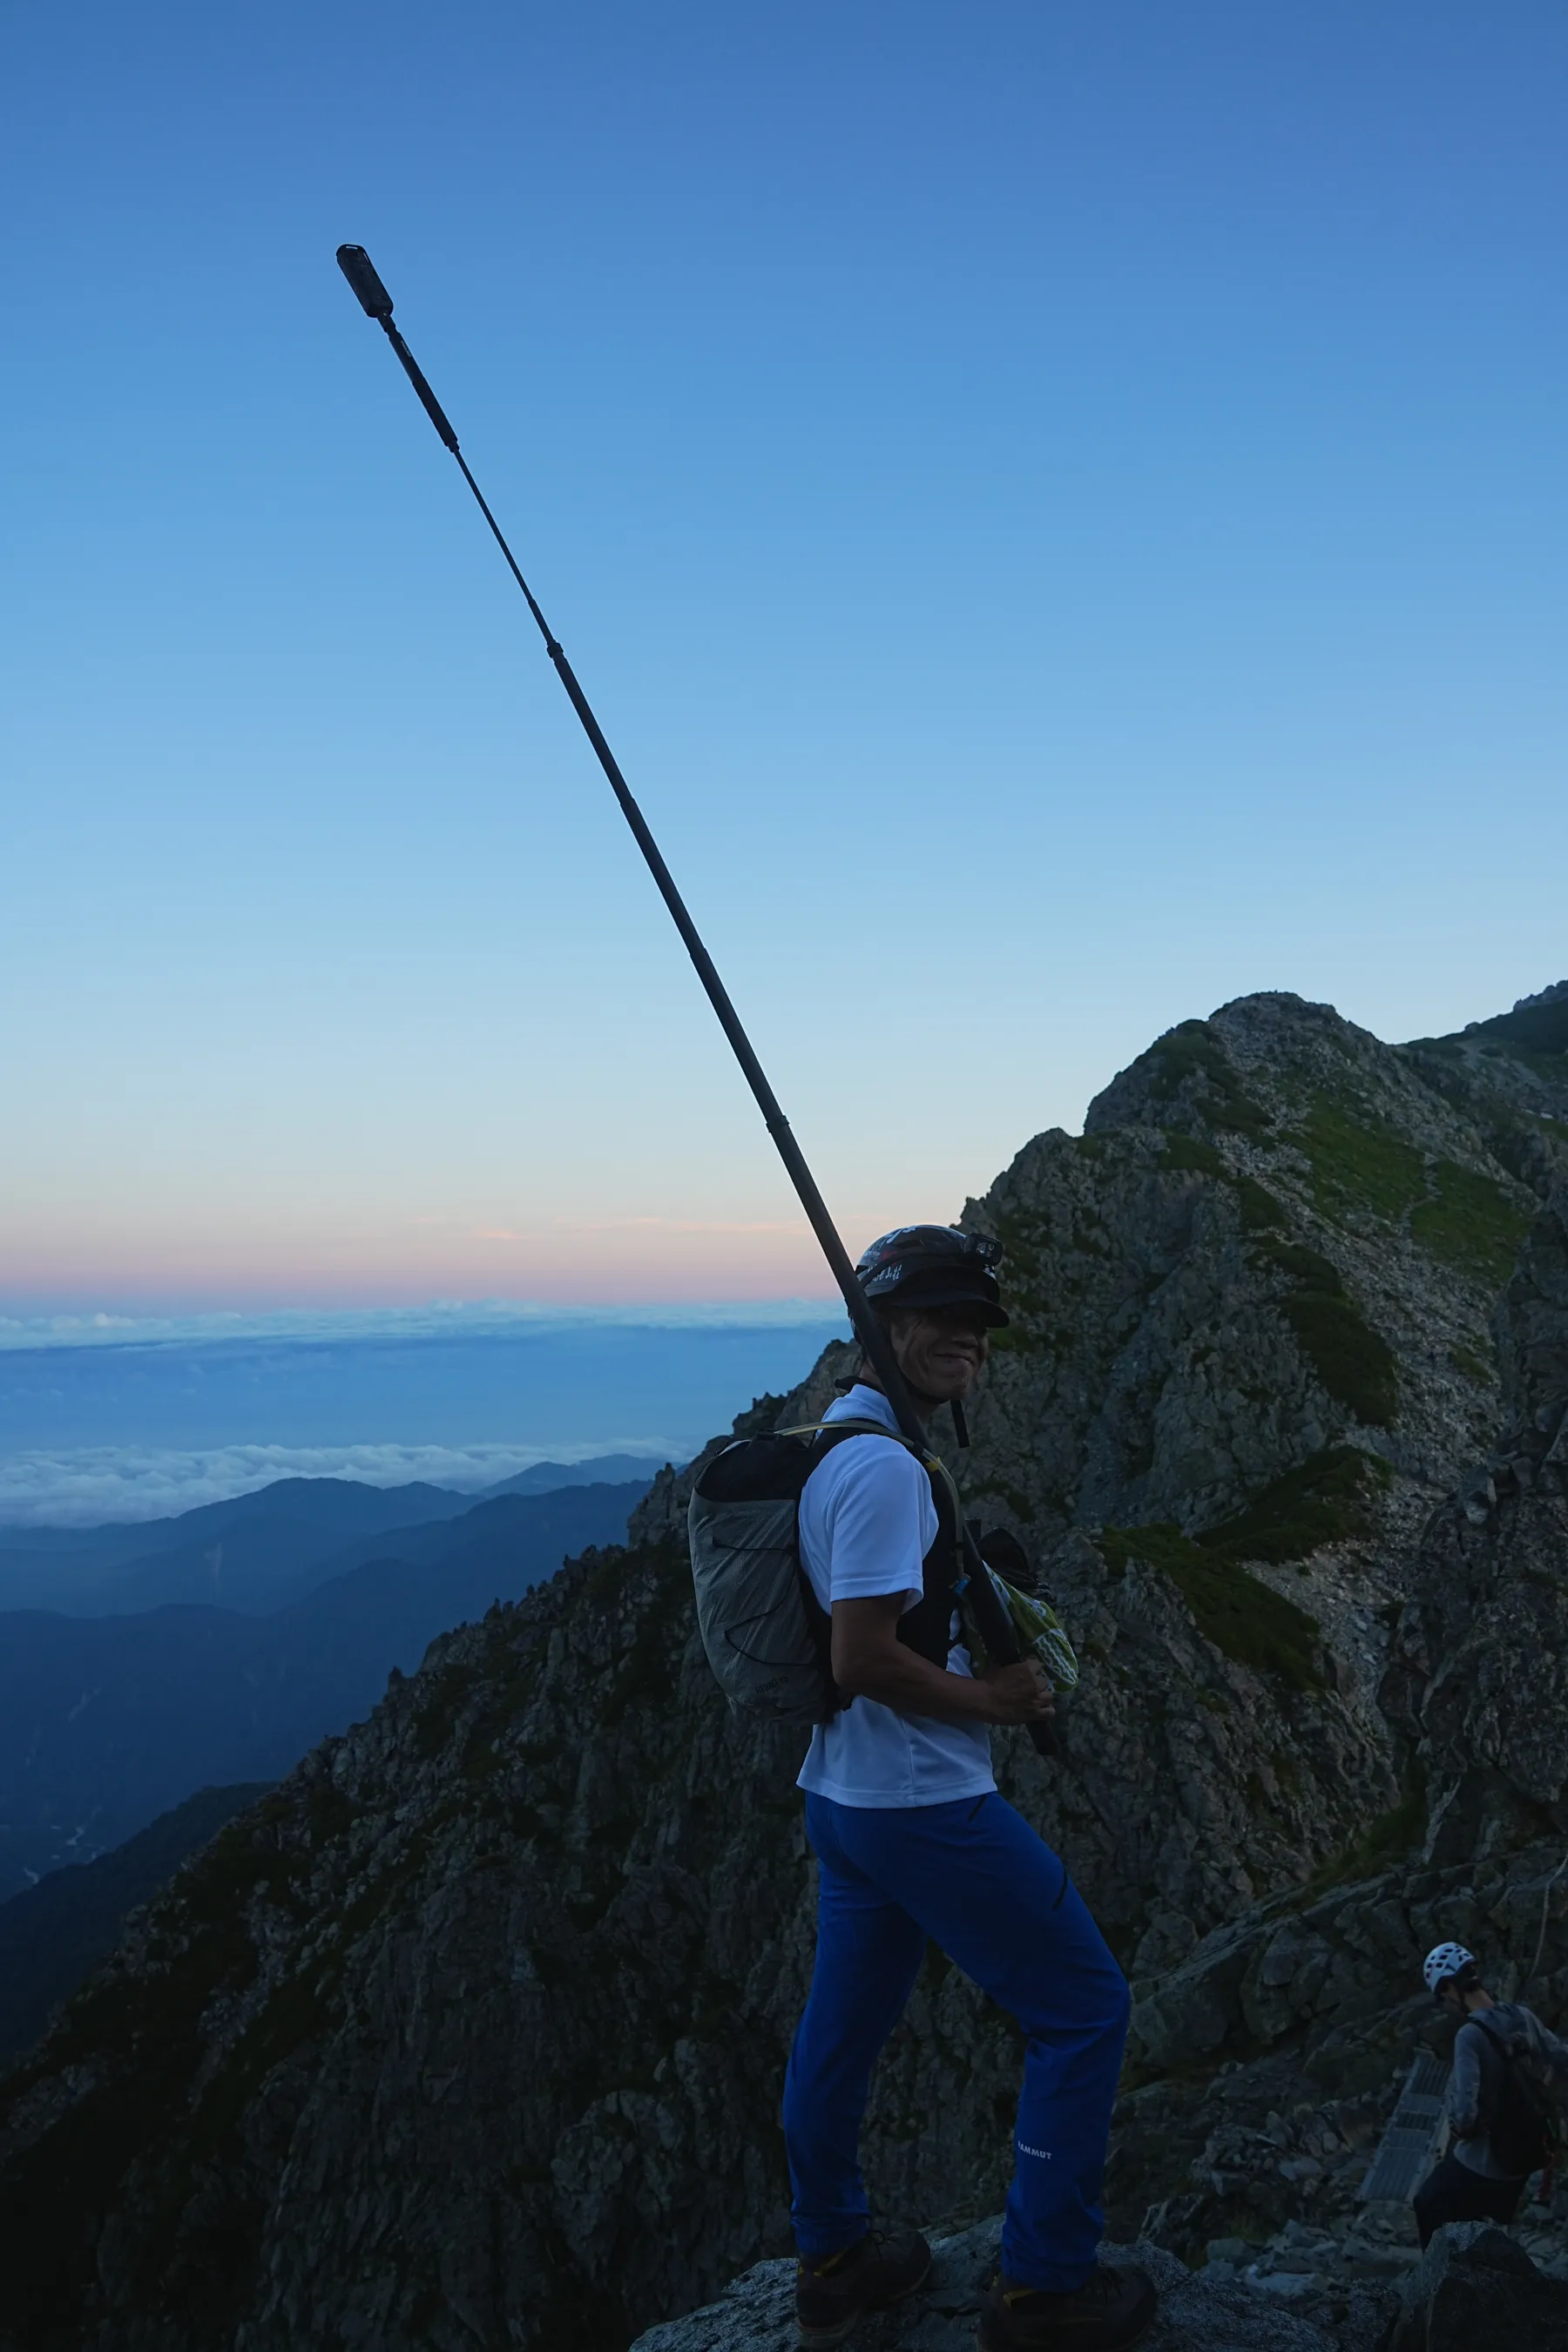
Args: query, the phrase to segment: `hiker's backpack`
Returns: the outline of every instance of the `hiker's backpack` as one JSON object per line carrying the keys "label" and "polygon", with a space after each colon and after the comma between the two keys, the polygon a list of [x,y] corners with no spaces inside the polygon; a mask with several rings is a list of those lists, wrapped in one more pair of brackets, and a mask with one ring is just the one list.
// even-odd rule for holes
{"label": "hiker's backpack", "polygon": [[1563,2137],[1561,2094],[1553,2070],[1524,2032],[1509,2032],[1490,2022],[1485,2011],[1472,2014],[1468,2021],[1484,2033],[1500,2063],[1495,2071],[1493,2091],[1481,2118],[1493,2158],[1506,2178],[1522,2180],[1553,2158]]}
{"label": "hiker's backpack", "polygon": [[[853,1435],[873,1434],[908,1444],[880,1422],[846,1419],[739,1441],[717,1454],[695,1482],[689,1510],[689,1530],[698,1621],[709,1663],[732,1706],[776,1721],[809,1724],[829,1721],[845,1704],[831,1672],[831,1619],[813,1591],[799,1550],[798,1509],[805,1483],[832,1446]],[[946,1665],[953,1607],[961,1604],[965,1580],[956,1489],[938,1456],[920,1455],[931,1481],[940,1532],[924,1563],[925,1598],[900,1620],[899,1638],[938,1665]],[[1077,1660],[1051,1610],[993,1577],[1015,1618],[1026,1650],[1033,1645],[1058,1689],[1077,1682]]]}
{"label": "hiker's backpack", "polygon": [[733,1707],[777,1721],[812,1724],[829,1720],[842,1704],[830,1671],[831,1621],[812,1589],[798,1549],[798,1510],[803,1487],[828,1447],[851,1435],[874,1434],[906,1443],[878,1422],[845,1419],[735,1442],[710,1462],[694,1485],[689,1509],[689,1531],[698,1622],[710,1664]]}

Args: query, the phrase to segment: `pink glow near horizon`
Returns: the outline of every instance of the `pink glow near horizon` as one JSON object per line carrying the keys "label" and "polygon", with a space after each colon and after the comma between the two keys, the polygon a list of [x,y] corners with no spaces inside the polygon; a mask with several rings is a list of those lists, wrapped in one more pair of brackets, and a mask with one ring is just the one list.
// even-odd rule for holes
{"label": "pink glow near horizon", "polygon": [[[165,1309],[400,1307],[443,1299],[594,1307],[722,1304],[835,1297],[837,1290],[814,1238],[805,1225],[712,1225],[644,1219],[586,1227],[568,1237],[489,1232],[401,1236],[406,1246],[390,1247],[384,1234],[310,1242],[296,1234],[268,1243],[250,1235],[239,1248],[203,1235],[183,1244],[164,1236],[0,1257],[0,1310],[28,1312],[91,1309],[145,1312]],[[845,1232],[852,1252],[882,1228],[862,1218]]]}

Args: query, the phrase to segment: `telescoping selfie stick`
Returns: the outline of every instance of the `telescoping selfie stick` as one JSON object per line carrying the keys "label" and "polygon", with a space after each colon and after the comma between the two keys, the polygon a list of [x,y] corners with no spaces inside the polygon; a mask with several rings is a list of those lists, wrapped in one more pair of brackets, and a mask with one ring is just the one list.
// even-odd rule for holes
{"label": "telescoping selfie stick", "polygon": [[[457,435],[393,319],[393,301],[363,247],[344,243],[336,250],[339,266],[367,316],[380,323],[441,441],[455,459],[542,634],[546,651],[571,700],[733,1051],[844,1298],[856,1339],[877,1372],[903,1435],[924,1454],[931,1444],[884,1328],[870,1309],[841,1238],[735,1009],[562,646],[552,632],[460,449]],[[978,1630],[990,1657],[1000,1664],[1016,1663],[1022,1654],[1016,1633],[960,1513],[971,1599]],[[1041,1754],[1057,1752],[1049,1727],[1037,1721],[1027,1727]]]}

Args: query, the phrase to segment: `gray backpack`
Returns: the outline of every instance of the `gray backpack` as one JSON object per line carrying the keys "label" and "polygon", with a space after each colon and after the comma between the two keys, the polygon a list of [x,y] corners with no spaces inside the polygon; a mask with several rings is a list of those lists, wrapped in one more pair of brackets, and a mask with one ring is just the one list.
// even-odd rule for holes
{"label": "gray backpack", "polygon": [[[689,1508],[689,1545],[699,1624],[709,1662],[732,1707],[781,1722],[809,1724],[829,1721],[845,1705],[831,1673],[831,1620],[810,1585],[799,1551],[798,1510],[804,1485],[828,1448],[858,1433],[891,1437],[921,1460],[931,1479],[940,1528],[955,1542],[959,1508],[957,1492],[938,1456],[924,1454],[879,1422],[843,1419],[736,1442],[723,1450],[698,1477]],[[1016,1538],[1001,1530],[979,1534],[975,1542],[1024,1655],[1037,1655],[1058,1692],[1077,1686],[1079,1668],[1071,1644],[1047,1600],[1005,1580],[1003,1566],[1032,1581],[1032,1570]],[[927,1585],[926,1601],[900,1621],[900,1638],[938,1664],[946,1662],[951,1612],[966,1581],[960,1568],[955,1583]],[[971,1654],[984,1660],[984,1645],[963,1603]]]}
{"label": "gray backpack", "polygon": [[698,1622],[710,1664],[732,1707],[776,1721],[808,1725],[829,1720],[841,1707],[830,1664],[831,1620],[816,1597],[799,1555],[798,1508],[804,1485],[827,1449],[844,1438],[858,1434],[894,1435],[879,1422],[845,1420],[739,1441],[717,1455],[695,1482],[688,1514]]}

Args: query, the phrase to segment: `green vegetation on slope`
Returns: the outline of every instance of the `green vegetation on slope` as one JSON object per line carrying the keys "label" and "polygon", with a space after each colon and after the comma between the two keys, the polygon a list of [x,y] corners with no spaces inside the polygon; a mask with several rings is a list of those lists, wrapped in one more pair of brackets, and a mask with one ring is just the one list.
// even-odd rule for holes
{"label": "green vegetation on slope", "polygon": [[1268,1231],[1285,1223],[1285,1211],[1282,1203],[1264,1186],[1249,1176],[1238,1173],[1230,1179],[1237,1194],[1244,1232]]}
{"label": "green vegetation on slope", "polygon": [[1205,1021],[1191,1020],[1179,1024],[1156,1041],[1139,1060],[1151,1066],[1151,1090],[1157,1100],[1171,1100],[1188,1079],[1197,1079],[1205,1097],[1203,1108],[1212,1125],[1222,1130],[1237,1132],[1262,1144],[1271,1141],[1268,1116],[1247,1094],[1217,1033]]}
{"label": "green vegetation on slope", "polygon": [[1549,1075],[1568,1078],[1568,997],[1559,997],[1548,1003],[1532,1005],[1479,1023],[1473,1031],[1463,1033],[1500,1042],[1528,1063],[1544,1062],[1552,1065]]}
{"label": "green vegetation on slope", "polygon": [[1511,1273],[1518,1251],[1531,1223],[1529,1213],[1516,1206],[1499,1183],[1447,1159],[1436,1163],[1434,1196],[1415,1208],[1410,1220],[1411,1235],[1429,1253],[1493,1288],[1500,1288]]}
{"label": "green vegetation on slope", "polygon": [[1285,1222],[1284,1204],[1252,1177],[1231,1170],[1212,1145],[1173,1130],[1166,1133],[1162,1166],[1172,1171],[1200,1173],[1228,1184],[1237,1197],[1243,1230],[1251,1232],[1271,1230]]}
{"label": "green vegetation on slope", "polygon": [[1318,1653],[1318,1621],[1242,1569],[1221,1564],[1173,1524],[1163,1523],[1128,1528],[1105,1528],[1095,1540],[1113,1575],[1123,1575],[1129,1558],[1135,1558],[1163,1571],[1177,1588],[1201,1633],[1227,1657],[1256,1670],[1276,1674],[1300,1692],[1325,1687]]}
{"label": "green vegetation on slope", "polygon": [[1363,1106],[1321,1092],[1315,1094],[1300,1127],[1289,1139],[1304,1151],[1310,1165],[1310,1188],[1316,1206],[1328,1218],[1337,1222],[1347,1210],[1364,1210],[1388,1223],[1398,1224],[1426,1192],[1424,1154],[1402,1138],[1392,1125]]}
{"label": "green vegetation on slope", "polygon": [[1310,1159],[1311,1195],[1321,1214],[1338,1223],[1349,1213],[1370,1213],[1389,1225],[1403,1227],[1431,1255],[1494,1288],[1507,1279],[1530,1220],[1495,1181],[1448,1160],[1439,1160],[1429,1176],[1426,1156],[1374,1112],[1352,1100],[1318,1092],[1291,1139]]}
{"label": "green vegetation on slope", "polygon": [[1302,1244],[1266,1239],[1258,1244],[1258,1256],[1290,1277],[1291,1286],[1278,1302],[1325,1390],[1369,1426],[1388,1426],[1397,1412],[1398,1395],[1395,1356],[1384,1339],[1368,1323],[1346,1294],[1342,1277],[1327,1258]]}
{"label": "green vegetation on slope", "polygon": [[1374,1819],[1354,1842],[1320,1867],[1291,1899],[1291,1908],[1304,1908],[1337,1885],[1363,1882],[1375,1877],[1407,1858],[1424,1837],[1427,1820],[1426,1780],[1418,1762],[1412,1761],[1405,1774],[1404,1792],[1400,1803]]}
{"label": "green vegetation on slope", "polygon": [[1166,1135],[1162,1165],[1173,1171],[1201,1173],[1217,1180],[1225,1181],[1229,1172],[1220,1154],[1212,1144],[1170,1130]]}
{"label": "green vegetation on slope", "polygon": [[[991,1334],[991,1346],[997,1351],[1062,1353],[1070,1349],[1075,1334],[1059,1321],[1060,1301],[1046,1292],[1042,1258],[1051,1241],[1047,1223],[1032,1211],[1011,1211],[996,1219],[996,1234],[1006,1253],[1002,1276],[1007,1307],[1014,1319],[1010,1326]],[[1092,1138],[1079,1139],[1080,1144],[1098,1141]]]}
{"label": "green vegetation on slope", "polygon": [[1262,1490],[1242,1512],[1199,1533],[1194,1541],[1212,1556],[1231,1562],[1258,1560],[1272,1564],[1303,1560],[1325,1544],[1368,1532],[1373,1525],[1368,1505],[1370,1490],[1387,1486],[1391,1474],[1383,1459],[1347,1444],[1324,1448]]}
{"label": "green vegetation on slope", "polygon": [[1161,1569],[1175,1583],[1201,1632],[1224,1654],[1249,1666],[1281,1675],[1296,1689],[1323,1688],[1316,1620],[1245,1570],[1245,1560],[1276,1564],[1304,1559],[1324,1544],[1370,1530],[1370,1491],[1387,1485],[1391,1473],[1381,1458],[1344,1445],[1325,1448],[1266,1487],[1240,1512],[1190,1538],[1171,1523],[1102,1530],[1096,1541],[1112,1573],[1120,1578],[1130,1557]]}

